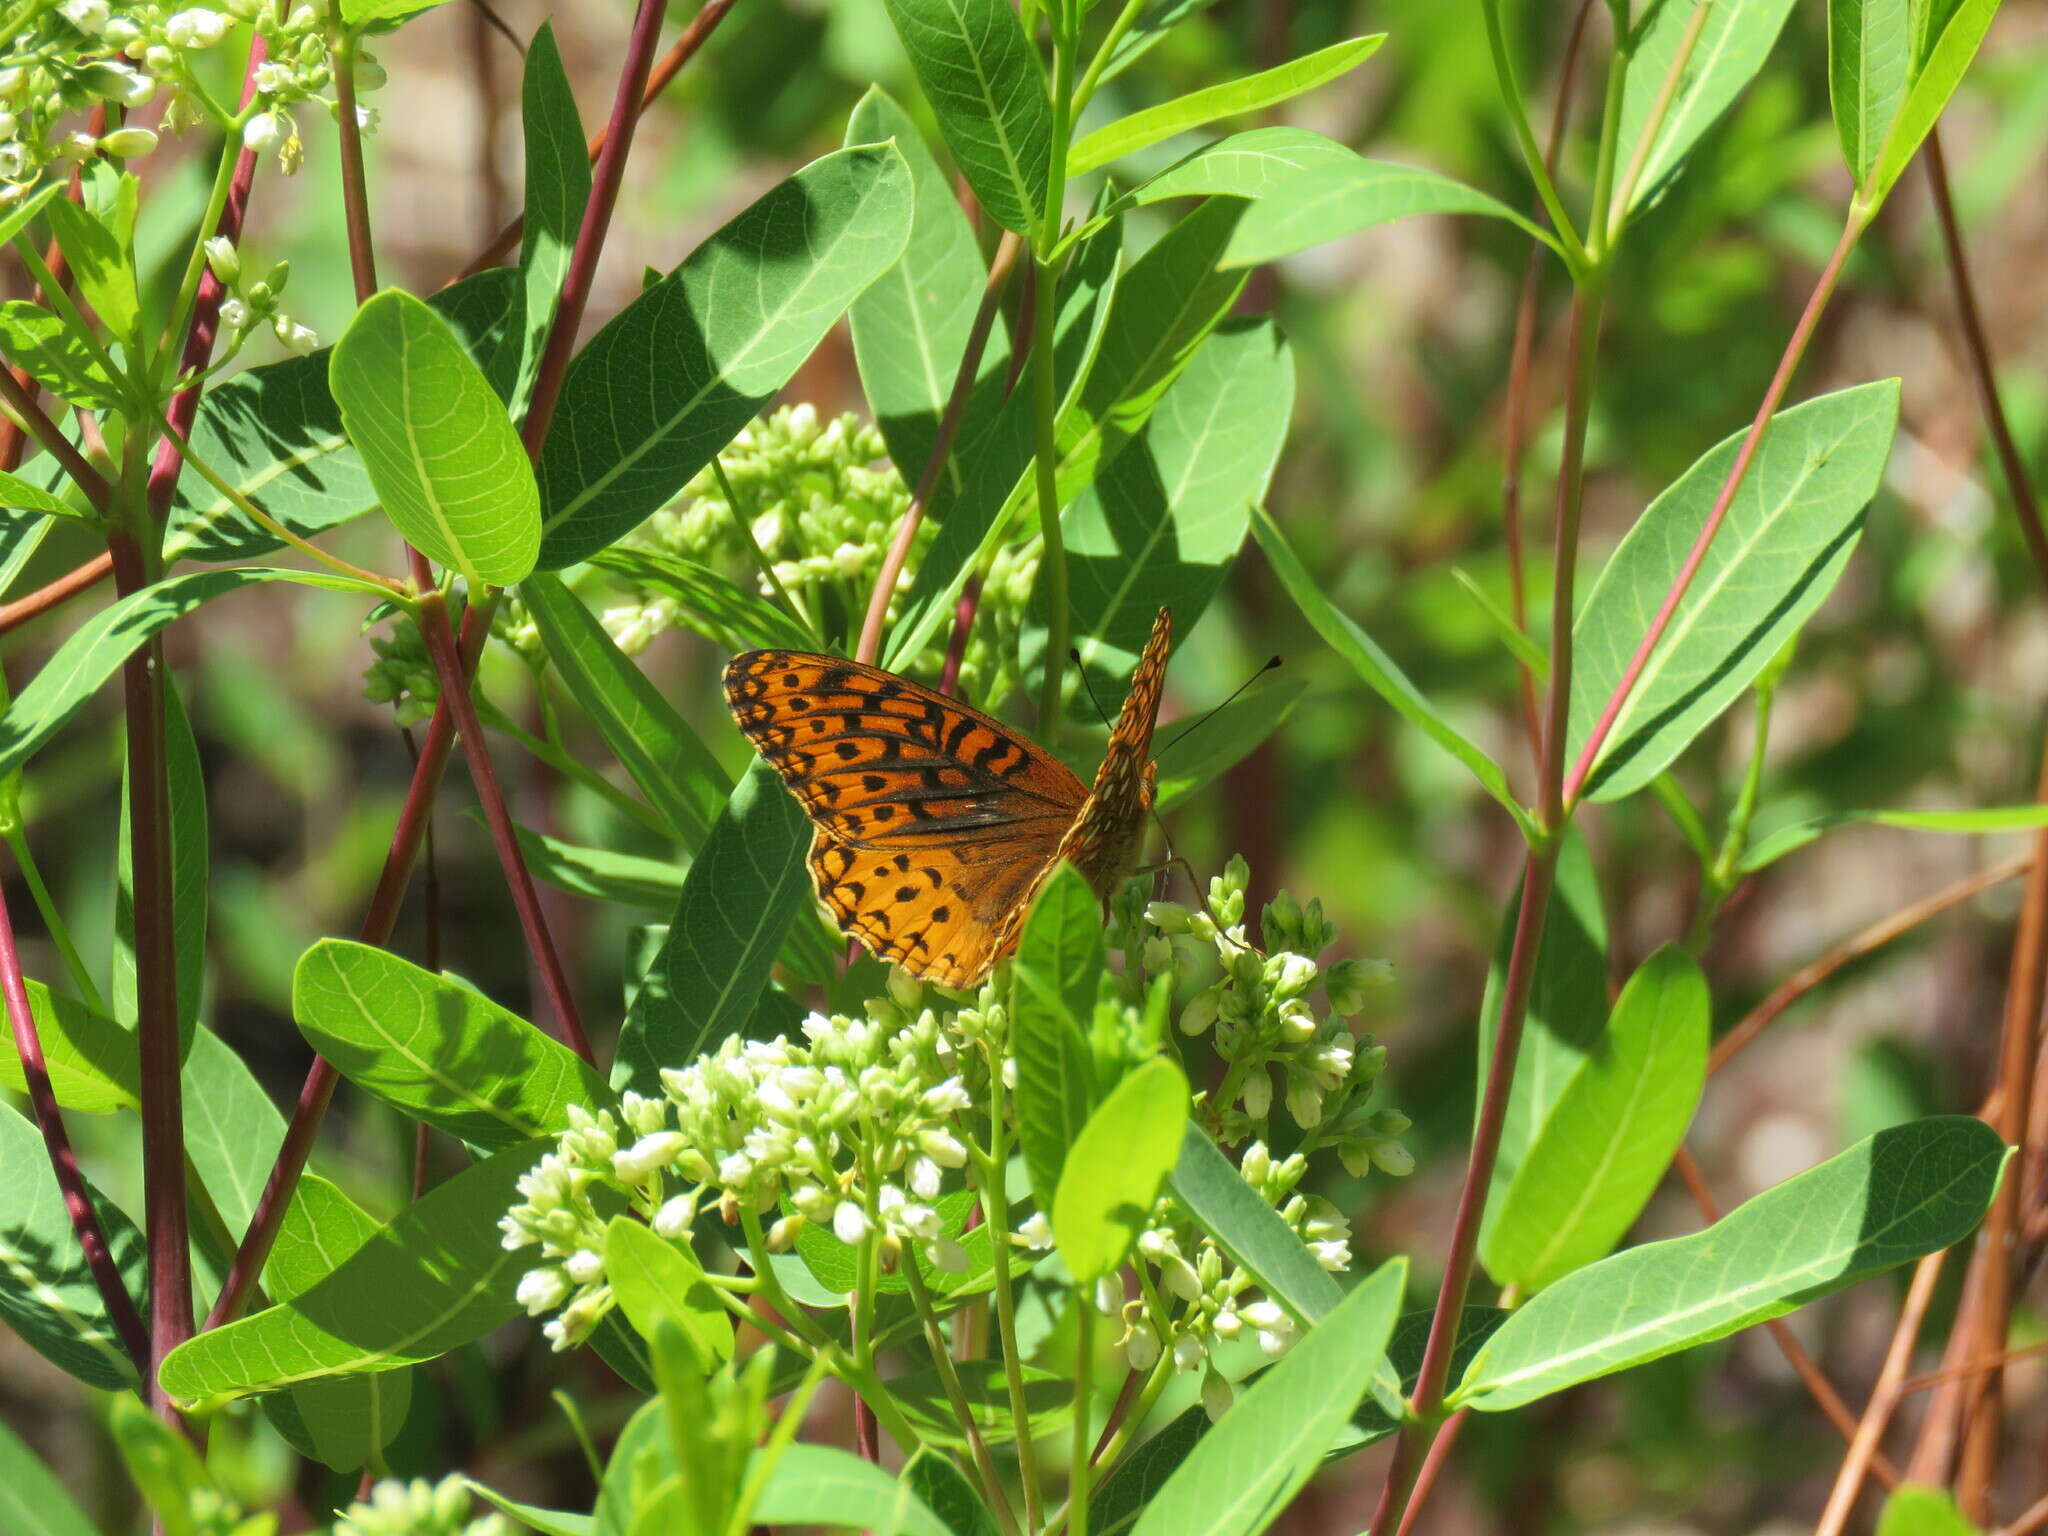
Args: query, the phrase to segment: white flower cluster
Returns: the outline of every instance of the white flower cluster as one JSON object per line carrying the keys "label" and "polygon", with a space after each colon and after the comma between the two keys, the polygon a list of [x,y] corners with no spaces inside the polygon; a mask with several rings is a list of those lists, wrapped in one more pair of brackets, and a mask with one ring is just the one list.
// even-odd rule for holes
{"label": "white flower cluster", "polygon": [[372,1488],[368,1499],[354,1503],[340,1516],[333,1530],[333,1536],[513,1536],[513,1525],[503,1516],[495,1513],[471,1520],[473,1499],[462,1478],[453,1475],[433,1485],[419,1478],[408,1482],[385,1478]]}
{"label": "white flower cluster", "polygon": [[[910,492],[879,431],[850,413],[823,419],[814,406],[804,403],[777,409],[746,427],[718,456],[733,494],[731,502],[711,466],[692,478],[671,506],[654,514],[625,544],[700,562],[772,599],[777,595],[757,563],[762,559],[829,649],[851,652],[875,583],[910,501]],[[1015,685],[1018,637],[1037,566],[1036,544],[999,549],[983,581],[974,629],[961,666],[962,685],[975,698],[999,697]],[[601,620],[621,649],[635,655],[657,636],[680,625],[694,626],[722,644],[748,644],[678,592],[628,582],[628,601],[606,608]],[[936,522],[923,520],[891,600],[907,591],[936,533]],[[910,670],[931,676],[942,666],[949,630],[945,626]]]}
{"label": "white flower cluster", "polygon": [[[84,114],[99,103],[121,112],[145,107],[162,92],[169,94],[160,127],[170,133],[201,123],[241,133],[244,143],[260,151],[275,149],[285,170],[295,169],[304,150],[289,107],[319,96],[332,82],[323,9],[307,0],[217,0],[209,6],[147,0],[59,0],[55,5],[20,7],[36,14],[11,27],[0,53],[0,204],[20,200],[51,166],[65,166],[101,153],[123,159],[149,154],[160,140],[157,130],[122,124],[96,135],[86,130]],[[268,58],[256,71],[252,103],[239,115],[213,100],[195,70],[196,57],[223,44],[237,24],[248,24],[265,42]],[[359,89],[371,89],[383,79],[374,61],[362,55],[356,72]]]}
{"label": "white flower cluster", "polygon": [[228,292],[219,305],[219,319],[226,332],[216,352],[222,361],[235,355],[249,336],[258,329],[267,326],[286,350],[298,356],[308,355],[319,347],[319,337],[311,328],[293,319],[279,307],[279,299],[289,279],[289,262],[276,262],[262,278],[251,278],[233,241],[224,236],[213,236],[203,243],[209,270]]}
{"label": "white flower cluster", "polygon": [[[1125,1328],[1119,1342],[1133,1370],[1148,1371],[1167,1353],[1178,1371],[1204,1370],[1202,1398],[1211,1418],[1219,1418],[1231,1402],[1231,1387],[1210,1358],[1214,1344],[1251,1336],[1268,1360],[1282,1356],[1300,1337],[1295,1321],[1166,1198],[1154,1208],[1150,1225],[1137,1239],[1133,1263],[1139,1275],[1139,1297],[1128,1300],[1114,1281],[1098,1287],[1095,1303],[1104,1314],[1121,1317]],[[1248,1145],[1240,1162],[1243,1176],[1300,1236],[1326,1272],[1346,1271],[1351,1261],[1348,1224],[1328,1201],[1294,1192],[1308,1166],[1303,1153],[1275,1161],[1262,1141]],[[1038,1233],[1019,1234],[1027,1242]]]}
{"label": "white flower cluster", "polygon": [[[1397,1111],[1368,1108],[1374,1085],[1385,1069],[1387,1053],[1370,1035],[1354,1035],[1345,1019],[1363,1008],[1368,987],[1392,974],[1384,961],[1345,960],[1323,969],[1315,958],[1338,936],[1314,899],[1305,910],[1284,891],[1262,913],[1263,951],[1248,940],[1244,925],[1248,866],[1237,856],[1210,884],[1206,903],[1196,910],[1168,900],[1151,902],[1138,915],[1131,897],[1117,903],[1124,943],[1140,948],[1148,972],[1195,970],[1190,942],[1213,947],[1218,973],[1184,1004],[1178,1023],[1186,1035],[1210,1033],[1227,1072],[1210,1108],[1219,1139],[1232,1144],[1269,1133],[1277,1068],[1287,1114],[1305,1134],[1302,1151],[1334,1146],[1351,1175],[1362,1178],[1371,1167],[1396,1176],[1413,1171],[1413,1158],[1398,1139],[1411,1123]],[[1311,998],[1320,989],[1329,1012],[1318,1017]]]}
{"label": "white flower cluster", "polygon": [[501,1222],[508,1250],[538,1244],[545,1264],[527,1273],[517,1293],[530,1314],[558,1313],[543,1330],[558,1350],[583,1340],[612,1304],[603,1261],[604,1205],[630,1204],[667,1239],[686,1238],[703,1208],[715,1205],[728,1223],[754,1223],[789,1206],[762,1234],[771,1251],[787,1249],[807,1222],[819,1223],[849,1246],[877,1241],[884,1264],[898,1263],[906,1246],[915,1245],[939,1268],[958,1273],[966,1267],[965,1251],[944,1231],[935,1204],[948,1173],[968,1161],[957,1118],[973,1106],[970,1062],[930,1009],[911,1019],[900,1004],[877,998],[864,1019],[810,1015],[801,1041],[732,1039],[683,1068],[662,1071],[663,1096],[623,1095],[618,1115],[571,1109],[571,1128],[519,1185],[523,1199]]}

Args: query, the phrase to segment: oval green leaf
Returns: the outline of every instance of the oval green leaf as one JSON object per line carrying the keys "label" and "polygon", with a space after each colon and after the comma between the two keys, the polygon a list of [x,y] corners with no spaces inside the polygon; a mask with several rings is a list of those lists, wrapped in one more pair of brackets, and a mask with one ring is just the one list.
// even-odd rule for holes
{"label": "oval green leaf", "polygon": [[1970,1117],[1944,1115],[1889,1129],[1751,1199],[1706,1230],[1690,1236],[1634,1247],[1569,1274],[1512,1314],[1469,1370],[1450,1403],[1493,1413],[1512,1409],[1572,1386],[1715,1340],[1959,1241],[1975,1228],[1991,1202],[2008,1151],[1988,1124]]}
{"label": "oval green leaf", "polygon": [[100,1536],[96,1527],[88,1520],[50,1469],[7,1427],[0,1424],[0,1527],[16,1536]]}
{"label": "oval green leaf", "polygon": [[[1609,730],[1582,792],[1598,802],[1616,799],[1640,789],[1664,770],[1755,678],[1830,593],[1860,538],[1862,514],[1879,486],[1897,422],[1900,386],[1896,378],[1846,389],[1811,400],[1774,416],[1731,505],[1673,617]],[[1567,761],[1576,760],[1662,600],[1674,584],[1731,468],[1744,434],[1733,435],[1708,452],[1652,502],[1614,551],[1582,605],[1574,626],[1576,657]]]}
{"label": "oval green leaf", "polygon": [[1305,1328],[1314,1326],[1337,1306],[1343,1293],[1296,1233],[1197,1126],[1189,1124],[1168,1183],[1177,1201],[1238,1266],[1253,1274],[1264,1291]]}
{"label": "oval green leaf", "polygon": [[498,1148],[565,1129],[569,1105],[600,1106],[611,1098],[602,1078],[567,1048],[469,986],[434,974],[381,949],[351,941],[324,938],[302,954],[293,976],[293,1018],[310,1044],[352,1082],[400,1112],[478,1146]]}
{"label": "oval green leaf", "polygon": [[1114,1271],[1145,1226],[1162,1185],[1180,1152],[1190,1110],[1187,1077],[1176,1062],[1159,1056],[1127,1075],[1095,1110],[1068,1151],[1051,1208],[1051,1221],[1059,1252],[1078,1283],[1084,1287]]}
{"label": "oval green leaf", "polygon": [[417,298],[389,288],[363,304],[332,352],[328,379],[345,428],[389,517],[404,537],[427,557],[462,574],[472,587],[515,584],[533,571],[540,544],[540,499],[533,469],[501,399],[445,320]]}
{"label": "oval green leaf", "polygon": [[1092,1019],[1097,980],[1104,964],[1104,937],[1097,898],[1083,876],[1064,863],[1041,886],[1020,938],[1012,973],[1011,1010],[1016,1077],[1015,1095],[1021,1150],[1040,1209],[1050,1212],[1065,1162],[1096,1104],[1096,1087],[1082,1020]]}
{"label": "oval green leaf", "polygon": [[1554,249],[1555,237],[1522,214],[1493,197],[1433,171],[1353,156],[1349,161],[1308,168],[1248,205],[1222,261],[1226,267],[1244,267],[1275,261],[1338,238],[1407,217],[1426,214],[1475,214],[1504,219]]}
{"label": "oval green leaf", "polygon": [[1875,1536],[1979,1536],[1978,1528],[1963,1516],[1946,1490],[1924,1484],[1904,1483],[1895,1488],[1886,1500]]}
{"label": "oval green leaf", "polygon": [[608,1224],[604,1249],[605,1274],[622,1311],[646,1340],[655,1338],[658,1318],[667,1318],[680,1326],[697,1354],[701,1366],[708,1372],[732,1357],[735,1337],[731,1320],[694,1255],[664,1239],[635,1218],[619,1216]]}
{"label": "oval green leaf", "polygon": [[829,1446],[798,1444],[790,1446],[776,1463],[748,1516],[754,1524],[864,1528],[897,1536],[954,1536],[946,1524],[923,1503],[911,1486],[889,1472],[850,1453]]}
{"label": "oval green leaf", "polygon": [[1489,1229],[1482,1259],[1495,1279],[1533,1293],[1611,1251],[1635,1220],[1656,1188],[1685,1133],[1704,1087],[1712,1006],[1704,974],[1687,950],[1669,944],[1648,957],[1629,980],[1613,1007],[1602,1049],[1587,1059],[1565,1087],[1526,1154]]}

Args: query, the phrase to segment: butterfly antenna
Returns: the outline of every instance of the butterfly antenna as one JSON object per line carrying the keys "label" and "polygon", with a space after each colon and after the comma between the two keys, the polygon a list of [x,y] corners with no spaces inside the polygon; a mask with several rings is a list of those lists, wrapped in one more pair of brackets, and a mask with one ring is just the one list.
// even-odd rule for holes
{"label": "butterfly antenna", "polygon": [[1183,729],[1160,750],[1169,750],[1219,714],[1268,672],[1282,665],[1282,658],[1275,654],[1222,702],[1205,713]]}
{"label": "butterfly antenna", "polygon": [[1070,647],[1068,655],[1075,668],[1092,703],[1105,726],[1113,730],[1114,726],[1109,716],[1094,693],[1078,648]]}

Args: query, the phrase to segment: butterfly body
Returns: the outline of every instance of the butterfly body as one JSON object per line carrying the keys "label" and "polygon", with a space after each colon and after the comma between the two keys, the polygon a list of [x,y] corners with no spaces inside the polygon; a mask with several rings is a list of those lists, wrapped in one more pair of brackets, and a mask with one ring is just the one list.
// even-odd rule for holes
{"label": "butterfly body", "polygon": [[974,986],[1014,945],[1033,896],[1059,861],[1070,862],[1105,896],[1131,871],[1155,790],[1150,748],[1171,640],[1170,613],[1160,610],[1092,788],[1052,755],[991,716],[890,672],[837,657],[782,650],[750,651],[734,658],[724,673],[726,699],[737,724],[799,799],[814,826],[809,865],[820,898],[846,931],[877,955],[945,987]]}

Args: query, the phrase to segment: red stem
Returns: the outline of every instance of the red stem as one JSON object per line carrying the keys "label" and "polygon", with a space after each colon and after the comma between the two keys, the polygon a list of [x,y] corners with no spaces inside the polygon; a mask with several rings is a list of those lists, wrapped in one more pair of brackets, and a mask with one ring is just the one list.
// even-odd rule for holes
{"label": "red stem", "polygon": [[604,141],[596,161],[591,192],[565,277],[563,290],[538,367],[530,406],[521,430],[529,456],[538,461],[576,343],[608,228],[622,186],[624,165],[631,148],[668,0],[640,0]]}
{"label": "red stem", "polygon": [[957,690],[959,676],[976,614],[983,584],[979,573],[970,576],[956,605],[954,624],[944,661],[939,689],[942,694],[953,695]]}
{"label": "red stem", "polygon": [[534,883],[521,855],[516,832],[475,708],[468,669],[463,666],[445,605],[438,591],[429,590],[420,603],[419,620],[440,683],[443,702],[453,706],[455,723],[517,913],[552,1008],[567,1041],[587,1063],[596,1064],[571,985],[551,940]]}
{"label": "red stem", "polygon": [[1601,713],[1564,786],[1565,804],[1575,804],[1606,740],[1652,654],[1688,590],[1743,481],[1772,418],[1784,396],[1868,217],[1853,206],[1836,246],[1806,304],[1731,469],[1686,560]]}
{"label": "red stem", "polygon": [[34,1116],[41,1130],[59,1189],[89,1270],[110,1318],[143,1381],[150,1378],[150,1340],[139,1312],[118,1271],[97,1214],[91,1202],[53,1090],[28,997],[4,894],[0,894],[0,984]]}

